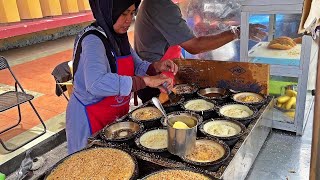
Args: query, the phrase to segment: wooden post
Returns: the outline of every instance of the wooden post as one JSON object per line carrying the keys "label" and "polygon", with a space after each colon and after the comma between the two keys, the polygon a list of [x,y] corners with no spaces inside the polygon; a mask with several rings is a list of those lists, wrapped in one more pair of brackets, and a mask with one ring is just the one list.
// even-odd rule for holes
{"label": "wooden post", "polygon": [[320,42],[318,41],[319,48],[318,55],[317,75],[316,82],[316,87],[315,100],[314,111],[313,130],[312,141],[311,154],[310,173],[310,180],[319,180],[320,178],[320,129]]}

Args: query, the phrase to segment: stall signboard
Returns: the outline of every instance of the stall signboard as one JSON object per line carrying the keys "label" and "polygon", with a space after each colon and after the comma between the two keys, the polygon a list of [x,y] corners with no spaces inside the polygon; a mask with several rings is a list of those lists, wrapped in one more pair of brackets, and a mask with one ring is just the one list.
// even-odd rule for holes
{"label": "stall signboard", "polygon": [[202,87],[215,87],[235,90],[236,91],[247,91],[259,93],[268,95],[269,89],[270,66],[266,64],[260,64],[240,62],[223,61],[205,60],[183,59],[176,59],[175,62],[179,67],[179,71],[176,76],[176,83],[179,84],[189,83],[187,84],[193,83]]}

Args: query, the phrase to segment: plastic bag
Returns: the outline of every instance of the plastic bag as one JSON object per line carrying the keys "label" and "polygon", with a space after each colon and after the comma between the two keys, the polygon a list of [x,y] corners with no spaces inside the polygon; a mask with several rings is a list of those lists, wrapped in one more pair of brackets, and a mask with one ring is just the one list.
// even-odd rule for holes
{"label": "plastic bag", "polygon": [[32,173],[31,169],[32,167],[33,161],[30,156],[31,150],[27,150],[29,151],[26,151],[26,154],[25,158],[21,163],[18,173],[18,180],[22,180],[31,175]]}
{"label": "plastic bag", "polygon": [[[210,34],[216,34],[221,32],[227,29],[232,25],[240,24],[240,20],[241,6],[239,2],[234,0],[190,0],[187,10],[187,17],[188,19],[192,18],[194,22],[193,25],[196,31],[197,30],[196,25],[205,25],[212,30],[207,32]],[[197,33],[197,31],[194,33],[198,34],[209,35],[207,34],[203,34],[201,27]]]}
{"label": "plastic bag", "polygon": [[[187,21],[189,26],[193,29],[194,33],[198,36],[202,36],[218,34],[231,28],[230,26],[240,25],[241,7],[240,2],[233,0],[190,0],[187,10]],[[213,51],[211,51],[200,54],[195,58],[205,59],[210,60],[210,59],[217,60],[233,60],[238,59],[238,47],[237,42],[231,42]]]}

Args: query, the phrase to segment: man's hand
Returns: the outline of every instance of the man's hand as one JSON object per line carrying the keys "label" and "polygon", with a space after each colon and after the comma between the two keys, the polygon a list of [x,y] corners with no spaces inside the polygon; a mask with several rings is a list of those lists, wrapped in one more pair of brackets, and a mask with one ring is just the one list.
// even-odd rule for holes
{"label": "man's hand", "polygon": [[249,27],[249,39],[255,41],[259,42],[264,39],[267,35],[267,32],[265,32],[267,28],[267,27],[261,24],[250,24]]}
{"label": "man's hand", "polygon": [[168,71],[173,73],[175,75],[178,71],[178,66],[171,60],[162,60],[164,61],[160,61],[153,63],[154,67],[157,72],[164,72]]}

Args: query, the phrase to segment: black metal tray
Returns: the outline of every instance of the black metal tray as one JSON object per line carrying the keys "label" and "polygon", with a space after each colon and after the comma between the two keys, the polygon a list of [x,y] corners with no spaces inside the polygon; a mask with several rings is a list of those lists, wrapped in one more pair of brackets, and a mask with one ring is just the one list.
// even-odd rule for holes
{"label": "black metal tray", "polygon": [[[138,178],[141,178],[148,174],[152,173],[156,171],[168,168],[183,168],[190,169],[190,168],[209,175],[215,178],[220,178],[226,168],[242,144],[244,140],[253,127],[254,126],[264,110],[272,100],[272,96],[267,96],[266,100],[263,105],[259,105],[259,107],[253,106],[258,109],[257,114],[253,120],[246,126],[247,130],[238,140],[234,145],[230,146],[231,155],[218,167],[202,167],[193,165],[185,162],[179,157],[171,154],[167,151],[161,152],[148,152],[141,149],[134,144],[136,143],[119,143],[109,142],[102,138],[99,133],[94,134],[93,136],[89,138],[88,148],[93,147],[116,147],[128,151],[131,155],[135,156],[138,162],[139,172]],[[130,119],[127,117],[123,117],[120,121],[125,121]],[[221,116],[215,115],[209,118],[222,118]],[[197,137],[204,137],[204,134],[198,133]],[[150,101],[142,106],[150,105],[151,103]],[[232,103],[232,100],[227,101]],[[160,129],[163,126],[159,126]]]}

